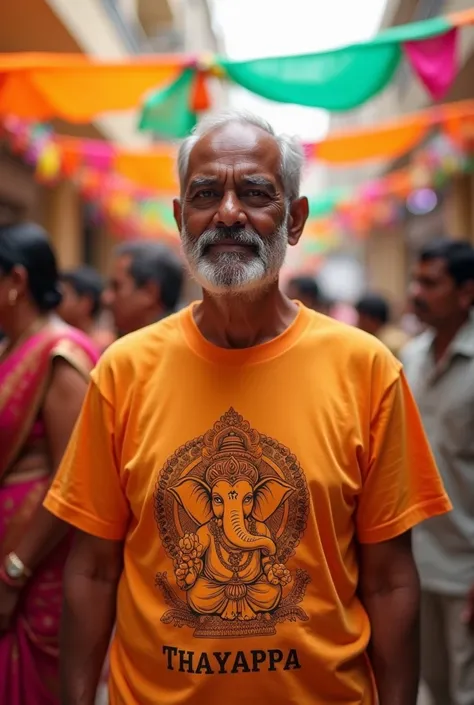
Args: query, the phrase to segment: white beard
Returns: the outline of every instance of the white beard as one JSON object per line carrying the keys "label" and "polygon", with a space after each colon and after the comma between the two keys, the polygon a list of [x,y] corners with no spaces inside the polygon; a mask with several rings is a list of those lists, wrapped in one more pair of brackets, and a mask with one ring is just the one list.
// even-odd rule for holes
{"label": "white beard", "polygon": [[277,228],[273,236],[263,239],[253,230],[248,228],[233,232],[231,237],[244,245],[251,245],[255,250],[255,254],[250,258],[248,253],[234,252],[220,252],[213,262],[205,253],[206,248],[229,236],[225,234],[219,229],[208,229],[197,240],[190,237],[184,225],[181,232],[182,248],[191,276],[207,291],[216,296],[249,294],[265,288],[276,280],[284,263],[288,245],[288,230],[285,217],[285,222]]}

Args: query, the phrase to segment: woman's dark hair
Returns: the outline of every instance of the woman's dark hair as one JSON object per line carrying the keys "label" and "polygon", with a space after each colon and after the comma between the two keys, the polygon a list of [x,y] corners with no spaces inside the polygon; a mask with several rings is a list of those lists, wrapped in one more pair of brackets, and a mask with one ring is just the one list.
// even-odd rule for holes
{"label": "woman's dark hair", "polygon": [[0,270],[7,274],[16,266],[23,266],[27,272],[29,292],[34,302],[43,313],[55,309],[61,301],[58,270],[54,253],[49,243],[47,234],[39,225],[32,223],[21,223],[7,226],[0,226]]}

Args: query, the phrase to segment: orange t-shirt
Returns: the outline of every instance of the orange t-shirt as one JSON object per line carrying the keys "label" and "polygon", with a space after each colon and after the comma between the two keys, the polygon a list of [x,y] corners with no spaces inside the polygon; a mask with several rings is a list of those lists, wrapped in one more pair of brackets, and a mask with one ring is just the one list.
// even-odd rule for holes
{"label": "orange t-shirt", "polygon": [[377,543],[397,536],[422,520],[450,509],[400,365],[377,339],[301,307],[292,325],[278,338],[250,349],[230,350],[216,347],[201,336],[190,308],[120,340],[107,350],[95,371],[78,424],[46,502],[48,510],[86,532],[107,539],[124,539],[124,568],[118,591],[117,626],[111,652],[110,705],[219,705],[223,703],[323,705],[333,701],[374,705],[376,699],[366,648],[371,634],[367,615],[357,596],[358,574],[356,542]]}

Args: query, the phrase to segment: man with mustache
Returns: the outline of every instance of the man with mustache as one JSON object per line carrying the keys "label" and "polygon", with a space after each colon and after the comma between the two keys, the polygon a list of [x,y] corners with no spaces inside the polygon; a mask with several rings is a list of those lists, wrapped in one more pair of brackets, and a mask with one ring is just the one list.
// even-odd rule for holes
{"label": "man with mustache", "polygon": [[415,313],[428,330],[408,344],[402,354],[408,378],[419,406],[425,428],[444,482],[453,505],[453,512],[424,523],[414,531],[414,552],[420,574],[422,591],[421,629],[422,641],[422,676],[436,705],[462,705],[473,702],[474,684],[474,639],[464,619],[465,612],[472,621],[472,612],[467,603],[470,588],[474,583],[474,320],[472,308],[474,297],[474,250],[469,243],[449,240],[440,240],[426,246],[420,253],[414,271],[410,294]]}
{"label": "man with mustache", "polygon": [[179,148],[180,193],[173,208],[189,270],[203,288],[202,301],[111,346],[95,370],[83,412],[45,506],[79,529],[66,573],[63,624],[63,705],[90,705],[116,613],[118,623],[111,650],[110,705],[258,703],[321,705],[336,701],[364,705],[415,705],[418,685],[418,578],[411,551],[410,530],[415,524],[450,508],[426,441],[416,409],[399,364],[377,340],[290,300],[278,287],[287,247],[297,245],[308,215],[308,201],[299,192],[304,153],[295,139],[275,134],[270,125],[258,117],[232,113],[206,119]]}

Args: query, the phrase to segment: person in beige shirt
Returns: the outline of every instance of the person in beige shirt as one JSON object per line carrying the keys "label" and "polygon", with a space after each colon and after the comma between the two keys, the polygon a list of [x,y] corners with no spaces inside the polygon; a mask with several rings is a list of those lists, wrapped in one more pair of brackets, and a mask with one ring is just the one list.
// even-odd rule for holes
{"label": "person in beige shirt", "polygon": [[356,305],[356,309],[358,318],[357,323],[358,328],[377,337],[397,358],[400,358],[402,350],[409,340],[409,336],[400,328],[390,323],[390,307],[386,299],[378,294],[368,293],[360,299]]}
{"label": "person in beige shirt", "polygon": [[446,240],[430,244],[421,251],[414,272],[411,288],[412,305],[420,321],[427,326],[427,330],[408,344],[402,355],[406,375],[413,392],[446,489],[453,505],[453,511],[439,518],[429,519],[413,531],[413,546],[422,586],[421,617],[421,674],[430,692],[434,705],[472,705],[474,701],[474,639],[465,618],[470,589],[474,582],[474,315],[472,307],[474,299],[474,249],[469,243]]}

